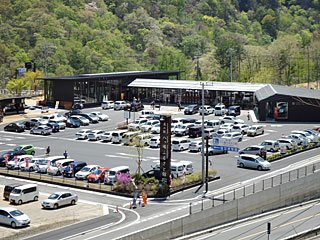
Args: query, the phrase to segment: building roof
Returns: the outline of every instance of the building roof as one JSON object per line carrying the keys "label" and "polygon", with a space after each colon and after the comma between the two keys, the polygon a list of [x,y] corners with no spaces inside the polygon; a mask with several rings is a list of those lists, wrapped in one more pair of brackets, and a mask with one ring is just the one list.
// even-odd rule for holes
{"label": "building roof", "polygon": [[255,92],[260,89],[266,86],[266,84],[254,84],[250,83],[230,82],[219,82],[211,81],[209,82],[205,81],[199,82],[201,81],[178,80],[174,80],[152,79],[142,79],[138,78],[132,82],[127,86],[132,87],[156,88],[176,89],[197,90],[202,90],[202,83],[204,83],[204,90],[212,90],[238,92]]}
{"label": "building roof", "polygon": [[137,78],[135,77],[152,76],[159,77],[159,75],[171,75],[169,76],[175,75],[179,75],[181,71],[128,71],[124,72],[120,72],[104,73],[86,74],[82,74],[71,76],[47,77],[43,77],[38,79],[45,80],[69,80],[74,81],[78,80],[103,79],[110,79],[119,78],[132,77]]}
{"label": "building roof", "polygon": [[255,94],[258,101],[261,101],[267,99],[272,96],[277,95],[291,96],[301,98],[318,99],[319,101],[320,97],[320,91],[311,89],[293,87],[291,86],[285,86],[269,84],[264,87],[258,90],[257,90]]}

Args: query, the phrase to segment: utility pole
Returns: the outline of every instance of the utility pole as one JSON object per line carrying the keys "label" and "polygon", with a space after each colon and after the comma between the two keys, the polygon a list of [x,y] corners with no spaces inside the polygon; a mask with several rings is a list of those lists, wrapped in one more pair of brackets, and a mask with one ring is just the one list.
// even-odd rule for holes
{"label": "utility pole", "polygon": [[234,81],[233,80],[233,75],[232,77],[233,73],[233,68],[232,64],[233,64],[232,58],[232,54],[233,50],[232,48],[229,48],[230,58],[230,82]]}
{"label": "utility pole", "polygon": [[202,149],[201,153],[202,157],[202,184],[204,184],[205,180],[205,160],[204,155],[205,151],[204,136],[204,83],[200,83],[202,84],[202,108],[201,106],[202,112],[202,128],[201,126],[202,134]]}

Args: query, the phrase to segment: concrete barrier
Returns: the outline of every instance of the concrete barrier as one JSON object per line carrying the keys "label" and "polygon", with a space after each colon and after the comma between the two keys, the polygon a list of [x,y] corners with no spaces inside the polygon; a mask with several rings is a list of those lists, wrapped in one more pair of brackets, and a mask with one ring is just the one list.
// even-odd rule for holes
{"label": "concrete barrier", "polygon": [[320,177],[320,172],[316,172],[312,174],[265,190],[260,192],[213,207],[204,211],[198,212],[185,217],[176,219],[156,226],[152,226],[130,235],[122,237],[121,239],[131,240],[136,239],[160,239],[170,239],[185,235],[233,221],[248,217],[265,212],[295,204],[320,197],[320,189],[319,185]]}

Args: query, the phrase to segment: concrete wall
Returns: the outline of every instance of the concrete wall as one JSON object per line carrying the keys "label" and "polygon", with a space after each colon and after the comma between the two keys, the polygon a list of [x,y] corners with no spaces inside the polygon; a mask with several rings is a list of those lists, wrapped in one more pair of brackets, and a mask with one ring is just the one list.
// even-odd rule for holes
{"label": "concrete wall", "polygon": [[320,177],[320,172],[317,172],[311,175],[289,182],[274,187],[236,200],[227,202],[221,205],[207,209],[201,212],[194,213],[186,217],[174,220],[167,223],[146,229],[139,232],[123,238],[121,239],[154,239],[170,239],[202,230],[222,224],[258,214],[279,208],[295,204],[312,199],[320,197],[320,189],[319,185]]}

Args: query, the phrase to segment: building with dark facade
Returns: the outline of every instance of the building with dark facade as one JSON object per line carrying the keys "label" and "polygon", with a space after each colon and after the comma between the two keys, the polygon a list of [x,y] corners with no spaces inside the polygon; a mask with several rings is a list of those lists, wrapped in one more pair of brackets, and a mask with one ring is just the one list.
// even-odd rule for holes
{"label": "building with dark facade", "polygon": [[90,74],[84,74],[72,76],[56,77],[44,77],[39,79],[44,80],[44,100],[43,104],[51,106],[55,106],[56,102],[59,102],[59,107],[69,109],[76,103],[81,103],[86,106],[96,106],[106,99],[119,100],[130,100],[138,96],[133,96],[128,86],[131,82],[137,78],[146,78],[169,79],[171,78],[178,79],[180,75],[180,71],[133,71],[129,72],[118,72],[112,73]]}

